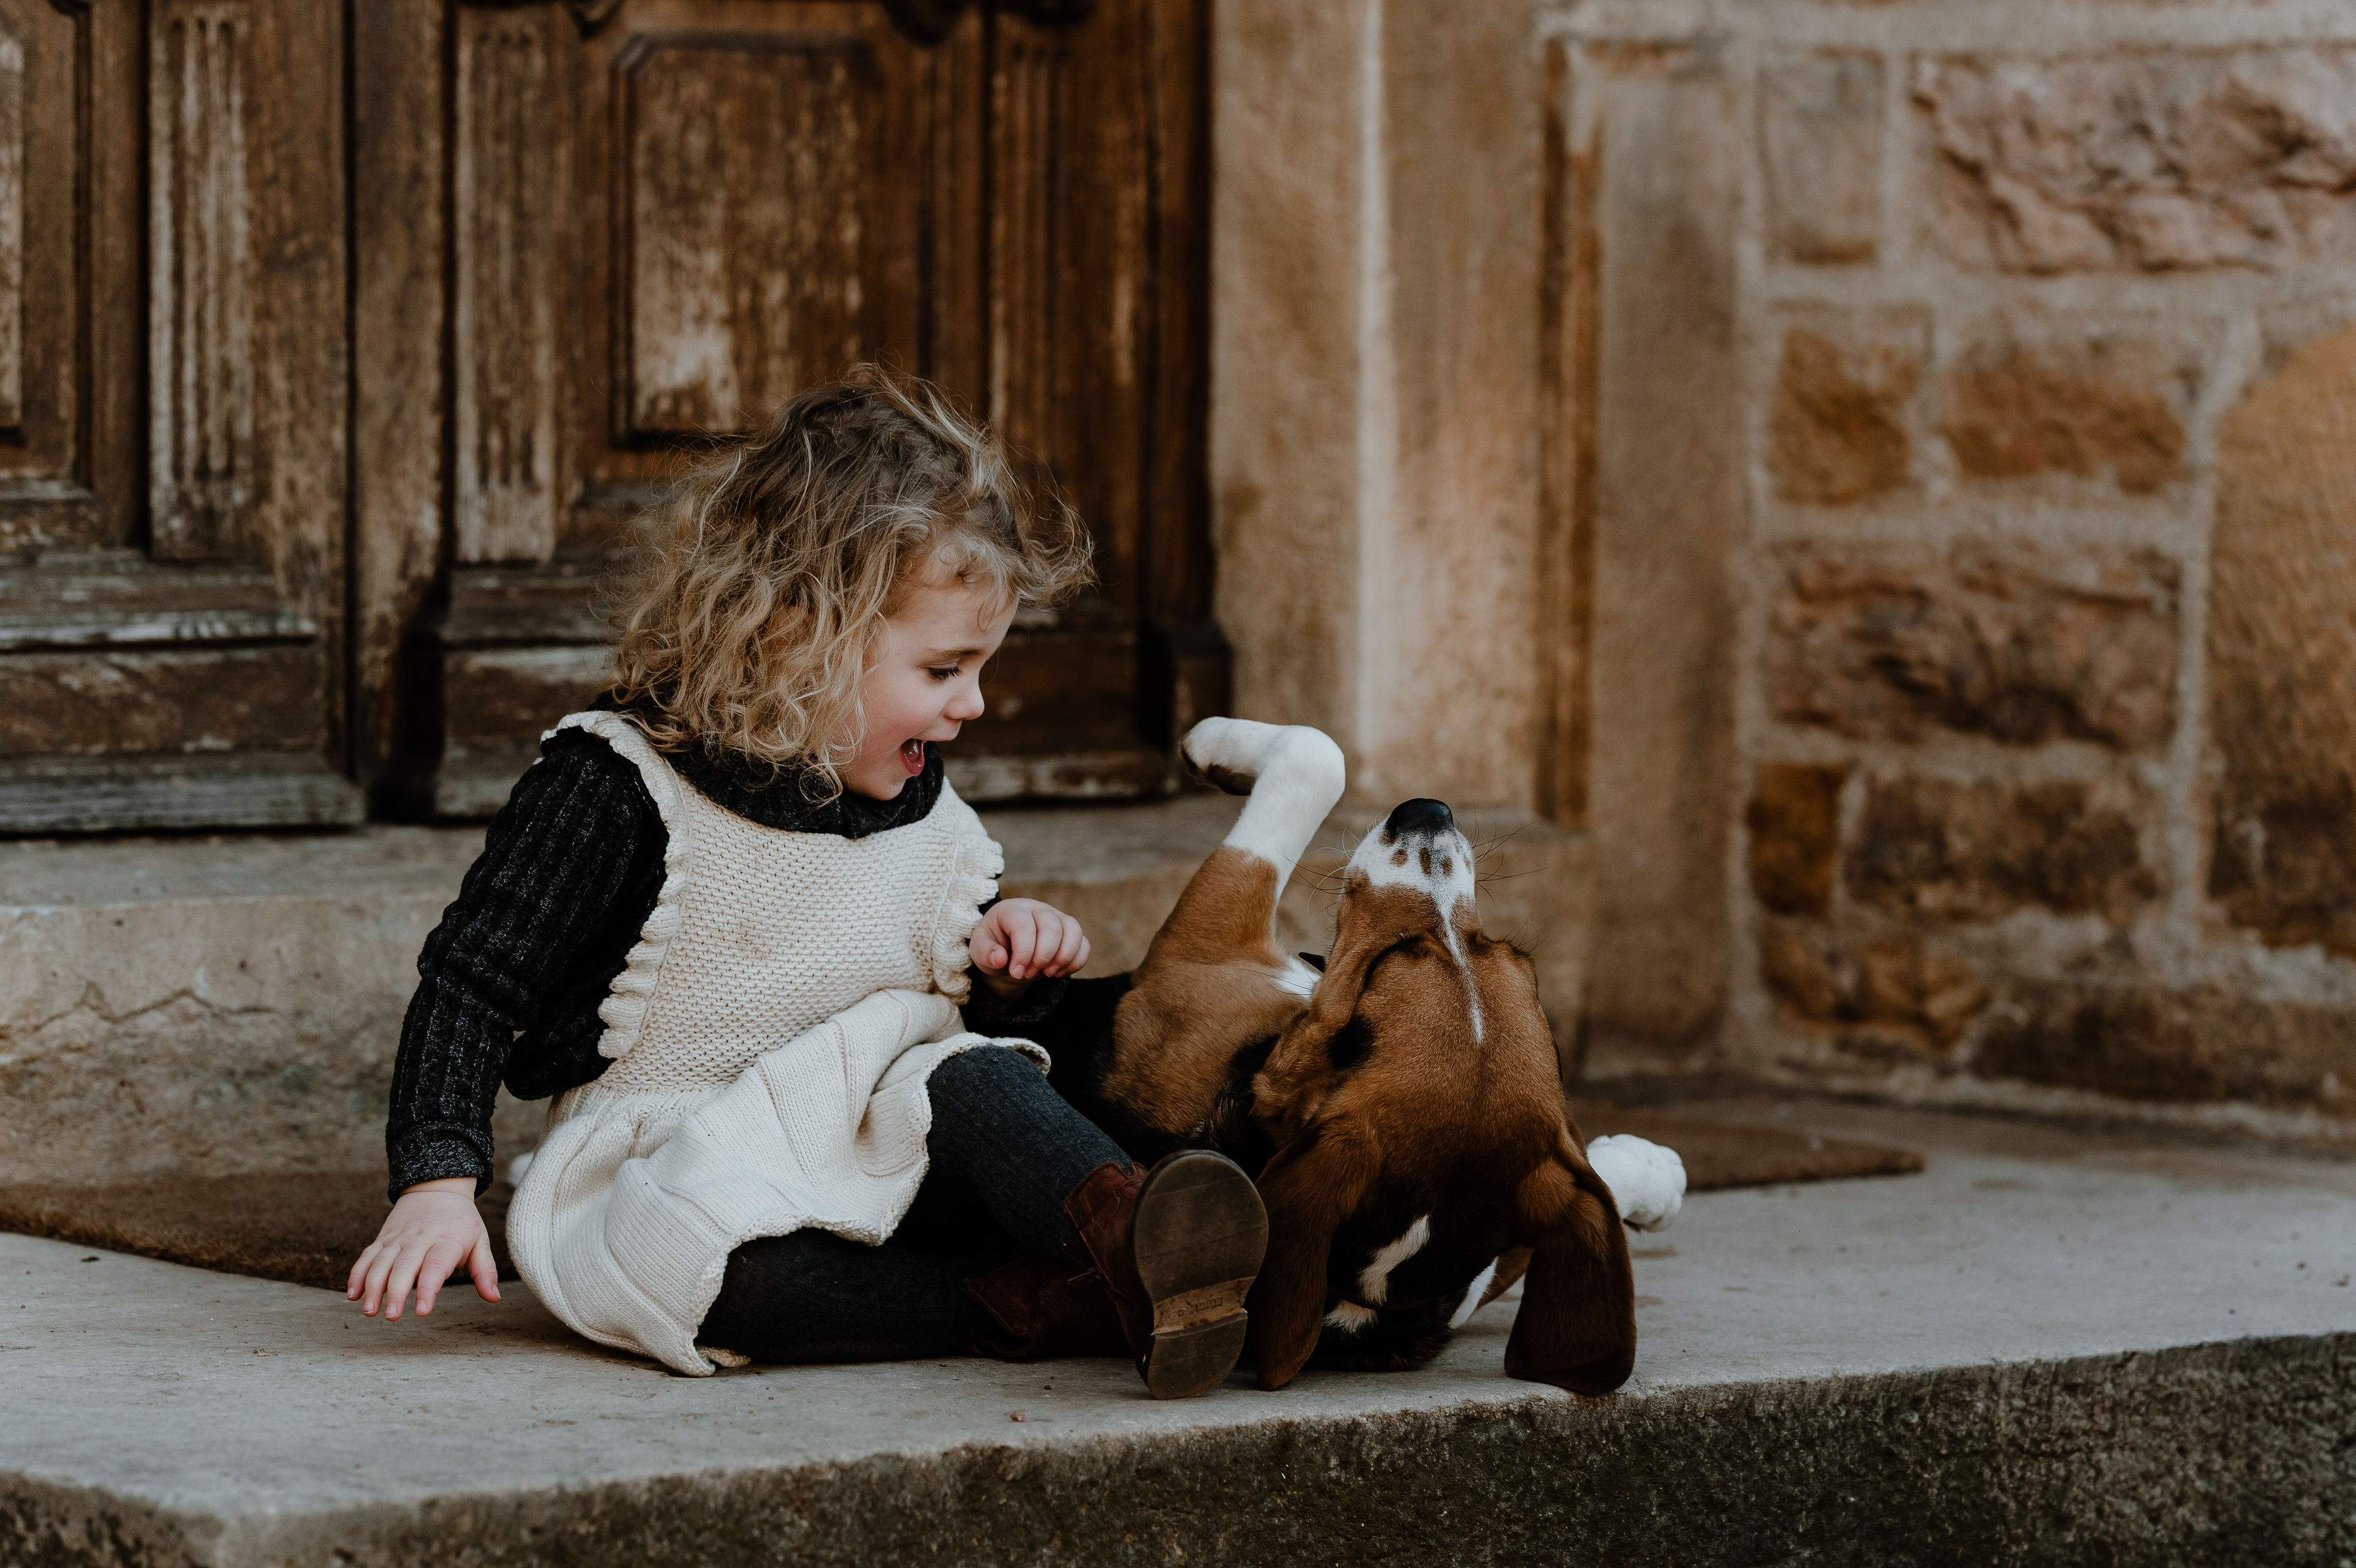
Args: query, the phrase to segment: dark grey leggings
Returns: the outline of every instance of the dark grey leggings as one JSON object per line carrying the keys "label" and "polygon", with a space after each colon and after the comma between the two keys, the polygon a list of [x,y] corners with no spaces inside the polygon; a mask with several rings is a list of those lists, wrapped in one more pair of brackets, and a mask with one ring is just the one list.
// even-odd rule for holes
{"label": "dark grey leggings", "polygon": [[1076,1256],[1079,1240],[1063,1207],[1066,1197],[1098,1164],[1128,1161],[1121,1148],[1056,1094],[1029,1058],[1004,1047],[982,1047],[952,1057],[931,1074],[927,1086],[933,1112],[927,1175],[906,1217],[888,1241],[873,1248],[816,1229],[746,1242],[732,1252],[720,1294],[702,1322],[699,1341],[768,1362],[822,1363],[903,1359],[958,1354],[998,1326],[958,1289],[959,1283],[1023,1251]]}

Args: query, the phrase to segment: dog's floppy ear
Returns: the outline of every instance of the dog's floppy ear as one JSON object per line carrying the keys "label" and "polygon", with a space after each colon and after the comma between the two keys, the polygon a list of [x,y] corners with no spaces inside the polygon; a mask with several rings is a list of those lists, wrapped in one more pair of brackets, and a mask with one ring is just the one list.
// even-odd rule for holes
{"label": "dog's floppy ear", "polygon": [[1532,1246],[1522,1302],[1509,1337],[1504,1364],[1509,1376],[1592,1395],[1612,1392],[1623,1383],[1633,1370],[1636,1337],[1632,1269],[1624,1233],[1612,1194],[1566,1134],[1558,1151],[1524,1179],[1516,1196],[1516,1239]]}
{"label": "dog's floppy ear", "polygon": [[1288,1026],[1254,1082],[1255,1112],[1280,1142],[1293,1136],[1312,1118],[1335,1079],[1333,1040],[1353,1026],[1361,994],[1375,962],[1397,946],[1403,933],[1377,929],[1340,945],[1322,965],[1323,974],[1311,996],[1309,1007]]}
{"label": "dog's floppy ear", "polygon": [[1359,1124],[1336,1116],[1313,1123],[1278,1151],[1261,1174],[1258,1186],[1269,1220],[1266,1261],[1248,1297],[1248,1337],[1261,1390],[1279,1390],[1290,1382],[1315,1349],[1325,1315],[1329,1261],[1333,1232],[1364,1201],[1380,1167],[1376,1151]]}

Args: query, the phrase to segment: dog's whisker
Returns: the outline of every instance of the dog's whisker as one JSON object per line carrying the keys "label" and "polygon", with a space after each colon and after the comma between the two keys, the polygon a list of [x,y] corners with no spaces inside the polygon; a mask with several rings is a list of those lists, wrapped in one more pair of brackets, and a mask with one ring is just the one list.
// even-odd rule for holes
{"label": "dog's whisker", "polygon": [[1507,832],[1472,842],[1472,846],[1476,864],[1493,852],[1509,845],[1532,824],[1526,822]]}

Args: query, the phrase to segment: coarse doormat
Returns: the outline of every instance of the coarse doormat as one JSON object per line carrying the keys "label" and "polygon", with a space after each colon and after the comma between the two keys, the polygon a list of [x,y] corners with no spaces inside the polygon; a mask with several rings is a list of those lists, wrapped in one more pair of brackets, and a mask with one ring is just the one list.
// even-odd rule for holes
{"label": "coarse doormat", "polygon": [[[93,1187],[0,1184],[0,1229],[233,1273],[343,1291],[356,1258],[376,1237],[390,1210],[383,1170],[169,1178]],[[512,1186],[500,1181],[477,1201],[490,1232],[501,1280],[517,1278],[503,1236]]]}
{"label": "coarse doormat", "polygon": [[[0,1184],[0,1229],[215,1270],[341,1291],[356,1257],[376,1236],[389,1210],[381,1170],[175,1178],[91,1187]],[[1590,1102],[1579,1108],[1580,1129],[1589,1137],[1632,1133],[1678,1151],[1692,1191],[1911,1173],[1923,1168],[1920,1153],[1892,1145],[1815,1135],[1799,1130]],[[512,1186],[501,1181],[480,1198],[503,1280],[516,1278],[503,1233]]]}
{"label": "coarse doormat", "polygon": [[1676,1150],[1687,1170],[1688,1192],[1869,1176],[1912,1174],[1924,1168],[1920,1152],[1885,1144],[1818,1135],[1798,1129],[1751,1122],[1722,1122],[1647,1108],[1620,1107],[1590,1101],[1574,1108],[1580,1132],[1589,1138],[1612,1134],[1633,1134]]}

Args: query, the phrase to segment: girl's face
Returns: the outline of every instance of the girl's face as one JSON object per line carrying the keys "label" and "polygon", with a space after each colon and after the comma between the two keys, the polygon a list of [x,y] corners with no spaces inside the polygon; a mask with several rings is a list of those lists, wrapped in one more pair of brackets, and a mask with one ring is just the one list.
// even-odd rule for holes
{"label": "girl's face", "polygon": [[985,712],[979,686],[980,671],[1006,637],[1014,611],[986,586],[961,585],[945,572],[937,572],[911,587],[898,610],[886,620],[879,642],[879,660],[866,676],[862,691],[867,729],[853,757],[838,770],[847,789],[877,800],[893,800],[924,767],[924,743],[954,740],[964,723]]}

